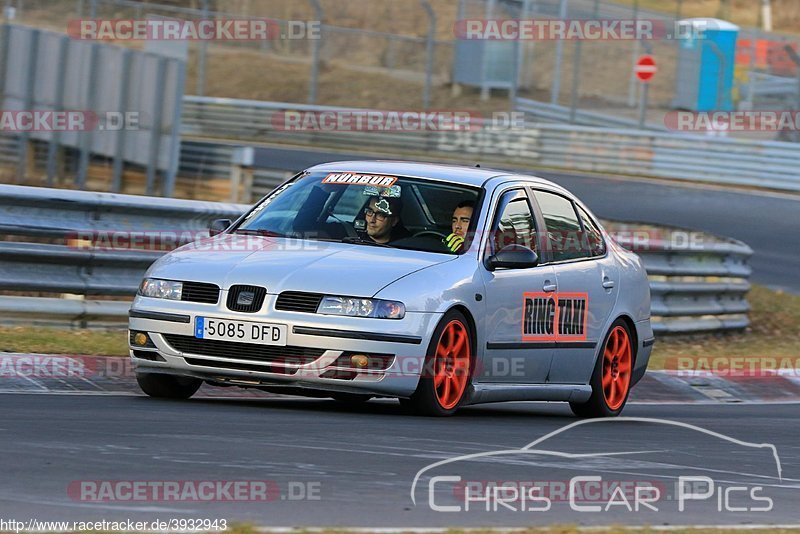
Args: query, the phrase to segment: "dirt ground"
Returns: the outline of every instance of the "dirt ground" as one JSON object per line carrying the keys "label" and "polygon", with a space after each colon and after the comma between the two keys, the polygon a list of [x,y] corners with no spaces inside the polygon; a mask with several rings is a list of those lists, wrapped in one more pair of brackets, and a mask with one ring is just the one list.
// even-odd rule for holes
{"label": "dirt ground", "polygon": [[[317,104],[392,109],[416,109],[421,107],[425,66],[425,38],[430,21],[417,0],[322,0],[326,24],[367,31],[327,33],[323,35]],[[208,47],[205,94],[211,96],[304,103],[308,100],[310,72],[310,40],[236,44],[211,43]],[[636,113],[628,108],[629,100],[639,89],[631,80],[634,59],[646,50],[631,41],[591,41],[581,45],[577,90],[581,108],[630,116]],[[435,59],[431,108],[483,111],[507,111],[510,106],[507,91],[495,90],[488,100],[482,100],[476,88],[451,86],[455,45],[453,26],[458,17],[457,0],[430,0],[437,19]],[[523,42],[526,59],[519,74],[524,86],[521,95],[548,102],[555,71],[556,42]],[[292,0],[219,0],[211,7],[240,16],[263,17],[292,20],[316,20],[309,2]],[[659,71],[650,87],[650,107],[669,109],[675,90],[677,72],[677,45],[674,41],[653,43],[652,54],[657,57]],[[75,0],[31,1],[20,19],[25,23],[64,32],[65,22],[74,16]],[[578,47],[574,41],[564,42],[559,103],[570,104]],[[796,31],[800,25],[800,3],[796,0],[773,0],[775,29]],[[730,18],[738,23],[757,25],[759,10],[753,0],[731,0]],[[719,14],[720,0],[682,0],[681,11],[684,16],[713,16]],[[198,43],[191,43],[186,86],[188,95],[197,93]],[[104,4],[97,16],[118,18],[140,16],[150,10],[112,9]],[[641,0],[640,7],[674,13],[678,0]],[[169,2],[184,7],[197,7],[198,0]],[[390,39],[376,32],[389,32],[409,39]],[[125,46],[141,47],[141,43],[120,42]],[[497,58],[513,54],[512,46]]]}

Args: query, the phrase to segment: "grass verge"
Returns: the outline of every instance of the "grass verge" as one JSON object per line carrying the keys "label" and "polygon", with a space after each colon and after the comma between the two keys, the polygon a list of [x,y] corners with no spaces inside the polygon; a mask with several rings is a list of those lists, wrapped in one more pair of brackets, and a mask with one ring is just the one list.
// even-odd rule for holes
{"label": "grass verge", "polygon": [[747,297],[751,307],[750,317],[752,326],[745,332],[737,333],[683,336],[662,336],[658,338],[651,357],[650,369],[663,369],[668,359],[676,357],[747,357],[800,358],[800,296],[792,295],[755,285]]}
{"label": "grass verge", "polygon": [[49,354],[128,356],[127,335],[127,330],[122,329],[114,330],[69,330],[53,328],[17,326],[13,327],[0,327],[0,352],[36,353]]}

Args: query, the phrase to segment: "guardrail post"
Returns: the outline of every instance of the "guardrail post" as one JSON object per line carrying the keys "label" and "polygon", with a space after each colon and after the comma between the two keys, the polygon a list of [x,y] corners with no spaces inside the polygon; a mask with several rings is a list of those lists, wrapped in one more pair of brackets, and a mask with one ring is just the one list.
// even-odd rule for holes
{"label": "guardrail post", "polygon": [[[561,81],[561,73],[563,58],[564,39],[558,39],[556,45],[556,55],[551,88],[551,103],[554,104],[558,103]],[[559,10],[559,21],[566,21],[568,11],[567,0],[561,0]]]}
{"label": "guardrail post", "polygon": [[[795,111],[800,111],[800,55],[791,45],[785,45],[784,49],[790,59],[795,65],[797,73],[797,90],[795,106]],[[793,130],[791,133],[792,140],[797,142],[800,134],[797,130]]]}
{"label": "guardrail post", "polygon": [[[570,123],[574,123],[576,118],[579,96],[581,58],[582,46],[582,40],[578,39],[575,43],[575,52],[573,60],[572,85],[570,104]],[[599,0],[594,0],[593,18],[597,19],[599,11]]]}
{"label": "guardrail post", "polygon": [[425,82],[423,96],[423,108],[428,109],[430,105],[431,92],[433,69],[436,28],[437,21],[435,13],[428,0],[419,0],[426,12],[429,20],[428,34],[426,40],[426,57]]}
{"label": "guardrail post", "polygon": [[181,129],[183,110],[183,87],[185,86],[186,70],[186,61],[174,60],[176,72],[176,80],[175,103],[173,107],[172,129],[170,135],[170,154],[171,152],[170,160],[162,190],[162,195],[168,197],[172,196],[174,192],[180,160],[181,134]]}
{"label": "guardrail post", "polygon": [[250,203],[251,201],[253,182],[253,173],[254,151],[253,147],[239,147],[234,149],[232,156],[230,176],[230,202],[241,202]]}
{"label": "guardrail post", "polygon": [[[201,39],[199,43],[197,65],[197,76],[195,93],[200,96],[204,95],[205,82],[206,76],[206,68],[208,48],[208,41],[205,39]],[[201,0],[202,7],[201,8],[202,14],[201,16],[204,20],[209,18],[209,7],[208,0]]]}
{"label": "guardrail post", "polygon": [[[54,111],[62,111],[63,106],[67,56],[70,39],[66,35],[59,40],[58,63],[56,79],[57,83],[55,91]],[[51,133],[50,142],[48,146],[47,161],[47,186],[53,186],[56,177],[57,171],[58,156],[61,152],[60,143],[60,130],[56,129]]]}
{"label": "guardrail post", "polygon": [[[34,106],[35,76],[37,68],[39,44],[40,45],[41,31],[37,29],[32,29],[30,35],[31,41],[29,51],[29,59],[24,94],[24,109],[30,111]],[[23,130],[20,134],[19,145],[19,155],[17,175],[15,182],[18,183],[26,181],[29,162],[29,141],[30,135],[27,130]]]}
{"label": "guardrail post", "polygon": [[[640,40],[635,38],[632,54],[631,67],[628,92],[628,106],[632,108],[636,103],[636,95],[638,86],[634,70],[639,56]],[[634,27],[638,27],[639,7],[639,0],[633,0],[633,11],[632,18],[634,22]]]}
{"label": "guardrail post", "polygon": [[[76,180],[76,184],[80,190],[85,188],[87,178],[90,155],[92,149],[93,135],[93,131],[87,130],[82,133],[78,173]],[[94,105],[97,86],[97,65],[99,53],[99,45],[96,43],[90,43],[90,53],[88,81],[85,103],[85,109],[90,109]]]}
{"label": "guardrail post", "polygon": [[161,145],[163,103],[165,90],[165,85],[164,81],[166,68],[167,59],[163,57],[157,57],[157,73],[154,81],[154,85],[156,94],[150,128],[149,156],[148,160],[146,180],[146,195],[153,195]]}
{"label": "guardrail post", "polygon": [[[128,126],[123,123],[123,128],[116,132],[116,143],[114,161],[113,159],[112,192],[120,192],[122,188],[122,180],[125,144],[125,132]],[[129,49],[125,49],[120,52],[121,56],[121,75],[119,99],[119,111],[125,113],[128,106],[128,89],[130,76],[132,51]]]}
{"label": "guardrail post", "polygon": [[323,22],[324,14],[319,0],[309,0],[313,9],[320,28],[319,38],[313,40],[312,47],[311,76],[310,74],[308,103],[312,104],[316,103],[317,97],[318,76],[319,72],[320,53],[322,44],[324,29],[324,24]]}

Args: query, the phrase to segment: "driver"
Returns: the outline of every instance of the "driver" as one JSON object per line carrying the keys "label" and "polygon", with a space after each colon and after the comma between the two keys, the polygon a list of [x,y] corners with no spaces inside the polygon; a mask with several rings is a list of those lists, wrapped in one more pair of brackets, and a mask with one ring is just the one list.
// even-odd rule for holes
{"label": "driver", "polygon": [[400,214],[402,207],[402,203],[399,197],[386,197],[372,196],[364,211],[367,235],[373,242],[385,244],[391,241],[404,237],[401,233],[403,227],[400,223]]}
{"label": "driver", "polygon": [[464,243],[466,232],[469,226],[472,216],[474,208],[474,201],[469,200],[458,203],[454,211],[451,220],[451,225],[452,233],[445,237],[443,241],[446,247],[453,252],[458,252]]}

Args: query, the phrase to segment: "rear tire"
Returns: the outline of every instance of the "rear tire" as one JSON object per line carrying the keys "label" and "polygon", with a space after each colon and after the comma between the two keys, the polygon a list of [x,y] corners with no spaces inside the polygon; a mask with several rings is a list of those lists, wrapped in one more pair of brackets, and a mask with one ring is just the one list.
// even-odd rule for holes
{"label": "rear tire", "polygon": [[598,357],[590,383],[592,387],[592,393],[588,401],[584,403],[570,402],[570,406],[574,414],[579,417],[586,418],[615,417],[619,415],[627,402],[630,393],[634,356],[631,333],[624,320],[618,319],[612,325],[603,343],[603,349]]}
{"label": "rear tire", "polygon": [[415,414],[430,416],[448,416],[454,414],[465,398],[469,385],[473,363],[473,335],[466,317],[456,310],[452,310],[445,315],[437,326],[431,339],[417,389],[409,399],[400,399],[401,406]]}
{"label": "rear tire", "polygon": [[137,382],[144,393],[151,397],[157,398],[174,399],[184,400],[189,398],[199,389],[203,382],[201,379],[163,374],[151,373],[137,373],[136,378]]}

